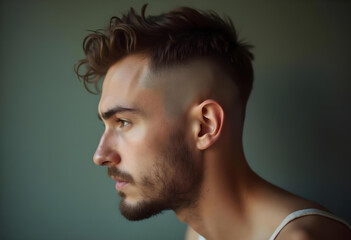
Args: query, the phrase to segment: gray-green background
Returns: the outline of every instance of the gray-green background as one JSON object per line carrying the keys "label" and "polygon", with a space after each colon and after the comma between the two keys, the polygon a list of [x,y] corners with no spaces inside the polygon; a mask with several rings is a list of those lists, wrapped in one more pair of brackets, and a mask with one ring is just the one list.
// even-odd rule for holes
{"label": "gray-green background", "polygon": [[[114,189],[114,182],[107,177],[105,168],[93,166],[92,156],[103,128],[97,117],[97,105],[99,97],[87,93],[74,74],[73,69],[74,62],[83,57],[82,41],[88,29],[104,28],[110,17],[125,12],[131,5],[139,10],[145,1],[134,0],[96,1],[0,1],[0,14],[1,30],[0,45],[1,63],[0,78],[1,122],[0,177],[1,196],[0,203],[0,239],[182,239],[186,225],[179,222],[172,211],[142,222],[127,222],[118,211],[119,198]],[[248,107],[244,138],[246,155],[252,168],[268,180],[295,193],[321,203],[346,220],[351,221],[351,162],[351,66],[350,1],[223,1],[186,0],[158,1],[150,0],[148,13],[157,14],[182,5],[186,5],[202,9],[211,9],[231,17],[243,37],[255,45],[255,85]]]}

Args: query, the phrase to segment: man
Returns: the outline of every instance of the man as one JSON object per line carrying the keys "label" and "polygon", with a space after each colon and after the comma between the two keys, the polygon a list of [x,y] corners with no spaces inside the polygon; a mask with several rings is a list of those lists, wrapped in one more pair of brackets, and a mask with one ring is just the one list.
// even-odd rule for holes
{"label": "man", "polygon": [[[230,20],[224,20],[212,12],[202,12],[189,8],[180,8],[162,15],[145,17],[145,5],[140,16],[132,9],[121,18],[113,17],[107,29],[89,34],[84,41],[84,51],[87,57],[76,64],[76,72],[87,88],[89,83],[97,84],[98,80],[104,76],[101,99],[98,108],[99,116],[106,126],[93,159],[97,165],[106,166],[110,177],[116,180],[116,188],[122,199],[120,206],[121,213],[129,220],[144,219],[168,209],[174,210],[178,218],[207,239],[221,240],[234,239],[351,239],[351,232],[347,223],[331,214],[322,206],[289,193],[267,182],[252,171],[246,162],[242,144],[242,134],[246,104],[252,88],[253,74],[251,62],[253,58],[249,45],[239,41],[235,30]],[[199,237],[190,229],[187,235],[188,239]],[[86,67],[84,73],[79,72],[82,66]]]}

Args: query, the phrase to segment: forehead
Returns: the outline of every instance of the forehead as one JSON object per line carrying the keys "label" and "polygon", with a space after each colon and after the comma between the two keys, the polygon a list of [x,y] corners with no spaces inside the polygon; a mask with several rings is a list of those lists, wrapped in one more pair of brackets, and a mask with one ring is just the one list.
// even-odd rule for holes
{"label": "forehead", "polygon": [[103,82],[101,99],[99,105],[99,112],[103,112],[108,110],[118,105],[126,107],[130,107],[134,102],[140,96],[143,91],[142,84],[148,78],[149,74],[149,62],[147,58],[141,55],[130,55],[111,66],[108,71]]}

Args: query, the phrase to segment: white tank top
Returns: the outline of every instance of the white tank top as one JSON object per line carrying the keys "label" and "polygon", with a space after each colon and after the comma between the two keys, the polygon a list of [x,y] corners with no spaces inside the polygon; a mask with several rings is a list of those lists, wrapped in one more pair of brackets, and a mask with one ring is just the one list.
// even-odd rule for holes
{"label": "white tank top", "polygon": [[[302,217],[308,215],[317,215],[329,218],[340,222],[344,224],[349,228],[351,229],[351,227],[347,222],[340,218],[328,212],[317,209],[310,208],[312,209],[305,209],[296,211],[288,215],[280,224],[276,229],[272,235],[269,239],[269,240],[273,240],[276,239],[276,238],[282,229],[290,222],[300,217]],[[204,237],[200,236],[199,236],[198,240],[206,240]]]}

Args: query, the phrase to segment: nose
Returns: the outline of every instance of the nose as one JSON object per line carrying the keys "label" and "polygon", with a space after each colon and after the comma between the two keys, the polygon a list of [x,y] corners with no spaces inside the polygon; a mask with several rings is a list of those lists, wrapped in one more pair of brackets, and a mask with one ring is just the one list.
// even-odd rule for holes
{"label": "nose", "polygon": [[121,158],[117,151],[111,146],[115,145],[113,143],[113,139],[105,132],[102,136],[93,158],[96,165],[103,166],[112,166],[117,164],[121,162]]}

